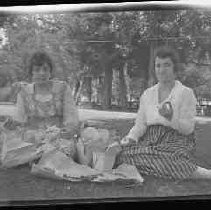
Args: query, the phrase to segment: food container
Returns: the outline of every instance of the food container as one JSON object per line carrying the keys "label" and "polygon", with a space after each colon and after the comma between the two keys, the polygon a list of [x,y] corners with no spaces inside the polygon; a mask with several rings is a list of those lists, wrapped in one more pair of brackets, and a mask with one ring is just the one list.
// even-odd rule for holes
{"label": "food container", "polygon": [[95,152],[93,155],[93,168],[97,170],[102,171],[102,172],[107,171],[107,172],[112,170],[115,160],[116,155],[113,154],[111,155],[105,152]]}

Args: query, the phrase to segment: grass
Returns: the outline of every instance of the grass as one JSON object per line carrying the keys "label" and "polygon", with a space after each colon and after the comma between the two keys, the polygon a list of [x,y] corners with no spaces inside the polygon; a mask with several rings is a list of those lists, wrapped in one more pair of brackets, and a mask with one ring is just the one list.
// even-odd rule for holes
{"label": "grass", "polygon": [[[175,196],[198,196],[211,195],[211,180],[166,180],[147,176],[143,176],[145,181],[144,181],[143,185],[135,186],[126,185],[123,183],[93,183],[87,182],[73,183],[65,181],[52,180],[34,176],[30,173],[30,169],[24,166],[19,166],[21,167],[8,169],[9,170],[0,169],[0,201],[4,202],[21,201],[32,201],[39,200],[39,202],[45,201],[56,202],[62,199],[72,203],[76,201],[80,202],[85,199],[85,201],[96,199],[97,202],[100,199],[117,199],[121,198],[125,200],[131,199],[160,198],[175,198]],[[211,141],[210,137],[211,131],[211,124],[207,123],[205,124],[197,124],[196,128],[197,138],[197,149],[196,156],[200,165],[211,169]],[[120,137],[126,135],[133,124],[133,120],[112,120],[90,121],[90,125],[96,126],[102,128],[107,128],[110,130],[115,130]]]}

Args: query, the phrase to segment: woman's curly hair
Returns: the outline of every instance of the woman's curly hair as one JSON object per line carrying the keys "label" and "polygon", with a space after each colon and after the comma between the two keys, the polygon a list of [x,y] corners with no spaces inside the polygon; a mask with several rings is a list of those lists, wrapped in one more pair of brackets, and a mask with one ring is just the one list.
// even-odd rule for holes
{"label": "woman's curly hair", "polygon": [[44,51],[35,51],[37,52],[33,53],[29,61],[28,72],[28,77],[31,81],[32,76],[33,66],[41,66],[45,64],[49,65],[50,69],[50,73],[52,78],[53,70],[53,62],[50,56]]}

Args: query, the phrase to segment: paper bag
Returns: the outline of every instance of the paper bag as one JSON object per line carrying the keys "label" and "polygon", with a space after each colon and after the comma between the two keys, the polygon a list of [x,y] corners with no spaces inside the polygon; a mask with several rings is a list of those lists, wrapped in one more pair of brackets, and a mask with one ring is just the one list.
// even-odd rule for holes
{"label": "paper bag", "polygon": [[100,171],[111,171],[113,167],[115,162],[116,156],[121,150],[121,147],[117,144],[113,144],[114,146],[107,147],[107,149],[106,150],[102,152],[99,151],[95,152],[94,150],[93,155],[93,168]]}
{"label": "paper bag", "polygon": [[95,169],[103,172],[104,171],[111,171],[113,167],[115,160],[116,156],[114,155],[108,155],[107,153],[103,152],[94,152],[93,155],[93,168]]}

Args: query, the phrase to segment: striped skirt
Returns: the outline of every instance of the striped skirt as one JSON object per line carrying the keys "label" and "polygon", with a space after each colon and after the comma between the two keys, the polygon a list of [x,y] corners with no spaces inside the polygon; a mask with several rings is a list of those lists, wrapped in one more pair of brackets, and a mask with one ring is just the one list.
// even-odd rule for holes
{"label": "striped skirt", "polygon": [[187,136],[179,133],[178,131],[166,126],[160,125],[150,125],[147,129],[144,135],[139,140],[137,144],[133,144],[129,145],[123,147],[121,151],[116,158],[116,165],[123,163],[131,164],[136,166],[140,173],[140,174],[158,176],[156,177],[175,179],[185,179],[190,177],[197,167],[196,163],[193,157],[193,154],[195,150],[195,137],[194,133]]}

